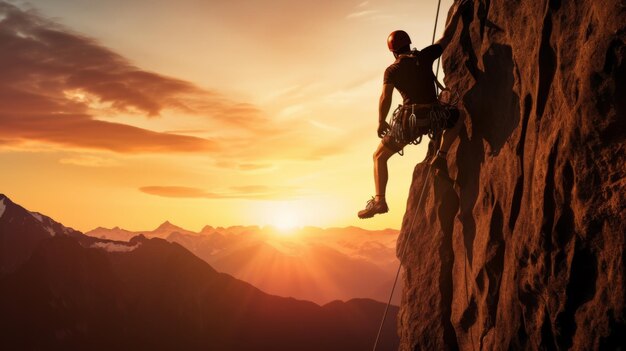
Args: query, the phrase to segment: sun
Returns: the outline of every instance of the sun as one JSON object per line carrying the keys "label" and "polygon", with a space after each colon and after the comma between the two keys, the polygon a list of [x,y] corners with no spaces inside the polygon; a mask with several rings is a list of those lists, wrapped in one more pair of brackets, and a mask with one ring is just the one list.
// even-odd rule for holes
{"label": "sun", "polygon": [[290,206],[286,204],[282,204],[275,207],[273,211],[271,211],[271,215],[268,219],[269,224],[277,229],[279,233],[277,234],[286,235],[290,235],[294,233],[296,228],[302,225],[302,219],[298,211],[294,206]]}
{"label": "sun", "polygon": [[274,226],[282,232],[287,232],[292,230],[299,226],[300,223],[297,216],[292,213],[277,213],[275,217],[272,221],[272,225]]}

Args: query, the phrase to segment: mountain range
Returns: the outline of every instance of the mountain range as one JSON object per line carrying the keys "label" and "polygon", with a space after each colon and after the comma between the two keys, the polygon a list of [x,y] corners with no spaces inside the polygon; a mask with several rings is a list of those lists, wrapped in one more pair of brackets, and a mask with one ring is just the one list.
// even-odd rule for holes
{"label": "mountain range", "polygon": [[[360,350],[370,348],[374,340],[385,305],[369,299],[353,299],[346,302],[336,301],[321,306],[312,302],[270,295],[249,284],[218,271],[179,244],[155,237],[137,236],[128,241],[116,241],[91,237],[63,225],[44,215],[30,212],[0,194],[0,350],[87,350],[174,350]],[[394,319],[399,310],[392,306],[382,337],[381,350],[397,350],[398,340]]]}
{"label": "mountain range", "polygon": [[[205,226],[199,233],[184,229],[169,222],[165,222],[155,229],[146,231],[130,231],[116,227],[110,229],[99,227],[85,234],[104,239],[128,241],[139,234],[149,238],[160,238],[180,244],[221,272],[225,272],[249,283],[271,294],[308,300],[321,304],[337,300],[345,300],[357,297],[387,302],[393,278],[399,263],[396,256],[395,247],[398,231],[390,229],[373,231],[355,227],[325,229],[313,227],[304,227],[286,232],[272,227],[245,226],[219,227]],[[392,302],[399,305],[399,297],[397,293]]]}

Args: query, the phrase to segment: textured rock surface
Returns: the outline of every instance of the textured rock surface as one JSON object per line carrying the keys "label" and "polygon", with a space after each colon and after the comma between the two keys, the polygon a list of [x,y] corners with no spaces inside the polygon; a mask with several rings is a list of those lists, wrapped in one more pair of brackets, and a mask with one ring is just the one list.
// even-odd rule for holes
{"label": "textured rock surface", "polygon": [[[401,350],[612,349],[619,348],[626,332],[625,311],[626,156],[625,144],[626,72],[626,15],[625,1],[547,1],[479,0],[464,17],[453,43],[443,56],[447,85],[459,91],[469,117],[449,160],[451,175],[458,177],[456,186],[426,177],[426,164],[417,164],[398,244],[399,252],[408,238],[409,247],[404,262],[404,287],[399,323]],[[422,208],[416,208],[424,180],[429,182]]]}

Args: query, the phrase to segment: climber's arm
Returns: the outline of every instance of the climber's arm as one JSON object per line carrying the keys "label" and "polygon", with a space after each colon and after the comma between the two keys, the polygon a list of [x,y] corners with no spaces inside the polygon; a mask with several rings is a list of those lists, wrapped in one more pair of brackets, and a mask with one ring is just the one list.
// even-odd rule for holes
{"label": "climber's arm", "polygon": [[379,124],[385,121],[388,113],[391,107],[392,97],[394,86],[393,84],[384,84],[383,87],[382,93],[380,97],[379,104]]}
{"label": "climber's arm", "polygon": [[469,9],[473,2],[472,0],[462,0],[455,2],[454,12],[447,25],[445,29],[443,37],[435,43],[442,47],[442,51],[445,50],[450,43],[456,31],[457,26],[462,13]]}
{"label": "climber's arm", "polygon": [[383,137],[389,129],[389,125],[386,121],[386,117],[389,112],[391,105],[394,86],[393,84],[388,83],[383,85],[382,93],[380,97],[379,104],[379,124],[377,132],[379,137]]}

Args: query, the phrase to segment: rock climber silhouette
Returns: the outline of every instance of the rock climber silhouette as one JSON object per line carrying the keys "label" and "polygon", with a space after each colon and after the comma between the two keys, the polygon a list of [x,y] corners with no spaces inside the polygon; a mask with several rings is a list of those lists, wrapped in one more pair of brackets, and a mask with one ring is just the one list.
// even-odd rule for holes
{"label": "rock climber silhouette", "polygon": [[[438,105],[435,83],[436,79],[432,69],[433,62],[441,55],[451,41],[462,13],[471,6],[472,0],[461,0],[454,4],[452,16],[441,39],[434,44],[418,51],[410,49],[411,39],[405,31],[399,30],[392,32],[387,39],[388,47],[395,57],[395,62],[385,69],[382,92],[379,102],[379,122],[377,133],[381,140],[373,156],[374,162],[374,175],[376,196],[369,200],[365,209],[358,212],[358,218],[370,218],[377,214],[389,212],[385,198],[385,194],[388,177],[387,160],[397,152],[401,152],[407,144],[419,142],[423,134],[430,134],[432,124],[430,119],[431,113]],[[448,150],[458,135],[465,119],[458,109],[452,108],[446,112],[447,119],[442,125],[443,129],[439,149],[430,162],[431,168],[440,176],[449,180],[446,157]],[[394,113],[393,120],[398,127],[406,130],[398,132],[392,129],[386,118],[390,110],[394,88],[398,90],[403,99],[403,103]]]}

